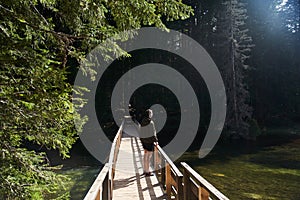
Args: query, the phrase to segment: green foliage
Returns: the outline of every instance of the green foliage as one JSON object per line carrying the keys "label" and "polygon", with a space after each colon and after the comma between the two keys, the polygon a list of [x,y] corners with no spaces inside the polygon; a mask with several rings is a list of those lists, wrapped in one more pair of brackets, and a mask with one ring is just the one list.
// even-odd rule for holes
{"label": "green foliage", "polygon": [[[55,173],[56,168],[50,167],[45,154],[31,151],[21,146],[26,141],[51,149],[57,149],[63,158],[67,158],[69,150],[77,139],[77,134],[74,127],[74,120],[82,125],[87,120],[85,116],[80,116],[76,112],[76,108],[84,105],[84,99],[74,99],[75,107],[72,103],[71,96],[73,89],[67,78],[69,65],[68,59],[72,57],[81,63],[87,52],[108,38],[113,38],[105,43],[100,44],[106,58],[111,59],[108,53],[115,55],[128,55],[116,45],[115,40],[123,40],[132,36],[131,31],[124,35],[116,36],[120,31],[134,29],[149,25],[166,28],[160,17],[165,16],[168,20],[185,19],[192,13],[192,9],[184,4],[179,0],[156,0],[151,1],[139,0],[120,0],[116,1],[96,0],[76,0],[72,1],[54,0],[1,0],[0,5],[0,102],[1,107],[0,122],[0,146],[1,150],[0,161],[1,178],[0,185],[0,193],[1,199],[42,199],[50,194],[62,189],[67,177]],[[95,72],[92,66],[86,66],[86,74],[93,79]],[[79,93],[85,92],[85,88],[76,88],[74,92]],[[63,194],[58,198],[68,198],[68,194]]]}
{"label": "green foliage", "polygon": [[[59,167],[49,167],[48,163],[45,162],[45,154],[43,153],[36,154],[36,152],[32,151],[22,148],[13,148],[8,149],[2,149],[1,166],[1,185],[0,194],[7,199],[43,199],[43,197],[64,189],[64,184],[69,180],[65,177],[57,174],[53,171],[59,169]],[[61,196],[68,196],[68,194],[65,194]]]}

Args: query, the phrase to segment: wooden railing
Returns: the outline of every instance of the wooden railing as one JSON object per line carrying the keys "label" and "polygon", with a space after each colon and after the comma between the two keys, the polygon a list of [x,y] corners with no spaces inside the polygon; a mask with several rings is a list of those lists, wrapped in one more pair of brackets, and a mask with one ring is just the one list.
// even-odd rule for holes
{"label": "wooden railing", "polygon": [[113,189],[113,179],[114,179],[116,163],[120,145],[123,131],[124,123],[124,121],[123,121],[113,141],[108,161],[102,169],[100,173],[89,190],[84,199],[85,200],[110,200],[112,199]]}
{"label": "wooden railing", "polygon": [[[157,177],[160,183],[165,189],[167,199],[186,200],[209,200],[213,199],[220,200],[228,200],[228,198],[224,195],[195,171],[187,164],[184,162],[180,163],[183,169],[183,172],[180,171],[168,156],[159,145],[155,146],[153,167],[155,171]],[[90,189],[84,199],[85,200],[112,200],[113,189],[114,187],[113,183],[115,172],[116,163],[120,146],[124,124],[123,122],[118,131],[113,141],[108,161],[103,168]]]}
{"label": "wooden railing", "polygon": [[154,158],[154,167],[155,171],[160,183],[165,187],[166,191],[166,195],[168,199],[184,200],[183,199],[183,183],[182,185],[183,179],[183,175],[180,171],[159,145],[157,145],[156,147],[155,145]]}
{"label": "wooden railing", "polygon": [[113,181],[115,174],[116,163],[118,155],[121,142],[123,130],[124,125],[124,121],[123,121],[116,135],[112,144],[112,145],[109,157],[109,161],[108,161],[110,168],[109,172],[110,186],[110,195],[112,199]]}
{"label": "wooden railing", "polygon": [[185,162],[181,162],[181,164],[183,168],[184,181],[183,183],[184,187],[183,192],[184,190],[184,200],[200,199],[202,200],[211,199],[226,200],[230,200],[218,190],[211,184],[201,176],[195,171],[187,164]]}
{"label": "wooden railing", "polygon": [[84,199],[85,200],[108,200],[110,197],[110,192],[109,194],[110,188],[109,190],[110,185],[109,178],[109,170],[110,168],[108,163],[106,163],[104,167],[102,169],[100,173],[89,190]]}
{"label": "wooden railing", "polygon": [[166,195],[167,199],[186,200],[195,200],[193,199],[202,200],[208,200],[212,199],[221,200],[230,200],[218,190],[201,176],[195,171],[187,164],[183,161],[181,164],[183,168],[183,175],[181,172],[171,160],[159,145],[156,145],[154,153],[154,167],[156,175],[160,183],[165,187],[166,191]]}

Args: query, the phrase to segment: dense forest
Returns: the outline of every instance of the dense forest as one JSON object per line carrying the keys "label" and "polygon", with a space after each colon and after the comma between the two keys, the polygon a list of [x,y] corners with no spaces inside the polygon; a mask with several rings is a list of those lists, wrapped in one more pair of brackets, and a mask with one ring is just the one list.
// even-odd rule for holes
{"label": "dense forest", "polygon": [[182,31],[188,34],[204,46],[213,58],[220,70],[225,83],[228,100],[227,126],[228,134],[235,134],[244,137],[252,137],[249,132],[249,126],[254,126],[258,125],[261,129],[272,126],[295,126],[299,120],[299,57],[296,55],[300,48],[299,19],[300,14],[299,1],[278,1],[274,0],[262,1],[236,1],[203,1],[199,2],[191,1],[188,3],[195,9],[195,15],[183,22],[179,22],[171,23],[171,27]]}
{"label": "dense forest", "polygon": [[[186,34],[193,38],[206,49],[216,63],[221,73],[226,88],[227,102],[227,115],[222,137],[236,139],[255,139],[266,127],[291,126],[296,126],[299,119],[299,68],[299,59],[297,55],[299,48],[299,1],[280,1],[272,0],[263,2],[253,1],[232,1],[217,0],[215,1],[186,1],[194,10],[194,15],[187,20],[171,22],[166,22],[168,27]],[[108,100],[97,104],[99,110],[104,109],[109,114],[110,95],[116,82],[120,76],[134,67],[147,62],[162,63],[171,66],[185,75],[197,93],[200,104],[201,118],[199,135],[207,130],[210,114],[210,101],[205,84],[200,76],[196,76],[191,66],[183,60],[166,52],[145,51],[131,52],[133,57],[114,62],[106,75],[113,78],[102,81],[108,85],[103,89],[99,89],[100,99]],[[176,126],[179,122],[180,115],[177,103],[166,88],[155,86],[153,88],[139,89],[132,98],[132,104],[141,110],[159,102],[168,108],[170,116],[166,129],[160,133],[167,136],[176,131]],[[99,121],[104,124],[113,121],[112,114]],[[113,126],[107,129],[108,133],[117,128]],[[174,113],[178,113],[176,121]],[[163,136],[163,140],[170,141]]]}
{"label": "dense forest", "polygon": [[[218,67],[225,85],[227,98],[227,112],[225,124],[221,137],[225,140],[239,139],[254,140],[268,127],[299,127],[300,113],[300,58],[297,54],[300,50],[300,2],[296,0],[188,0],[132,1],[80,0],[72,1],[52,0],[48,1],[42,0],[0,0],[0,7],[0,69],[0,103],[1,107],[0,122],[1,151],[0,160],[0,199],[43,199],[63,188],[67,177],[56,173],[60,167],[52,166],[44,152],[52,149],[57,150],[62,158],[70,158],[69,152],[79,137],[74,125],[74,119],[81,130],[88,119],[78,114],[76,110],[85,106],[84,99],[72,99],[73,92],[80,95],[88,91],[83,87],[72,88],[80,64],[95,46],[100,45],[104,55],[124,56],[122,60],[115,60],[106,72],[98,87],[96,98],[102,100],[95,103],[99,122],[103,127],[108,137],[112,139],[118,127],[114,121],[110,106],[110,97],[116,81],[126,72],[138,65],[150,62],[162,63],[173,67],[187,78],[196,92],[200,103],[201,117],[198,138],[202,139],[209,123],[210,111],[210,100],[205,83],[201,77],[196,76],[191,65],[179,57],[164,51],[145,50],[130,52],[130,58],[114,41],[130,39],[132,35],[117,35],[122,31],[149,26],[155,26],[162,29],[168,28],[179,31],[191,37],[206,49]],[[139,111],[159,103],[165,107],[168,117],[164,128],[159,135],[162,146],[170,141],[177,132],[180,115],[179,103],[169,89],[158,85],[146,85],[135,92],[131,100],[132,105]],[[93,78],[96,70],[88,66],[85,72],[88,78]],[[60,198],[69,198],[69,193],[60,193]],[[198,147],[202,144],[196,139],[192,148]],[[102,42],[114,36],[118,36],[106,43]]]}

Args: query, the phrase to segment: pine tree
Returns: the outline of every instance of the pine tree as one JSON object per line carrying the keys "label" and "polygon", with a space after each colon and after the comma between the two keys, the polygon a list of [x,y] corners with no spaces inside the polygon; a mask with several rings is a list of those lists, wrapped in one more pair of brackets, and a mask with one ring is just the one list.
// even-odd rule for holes
{"label": "pine tree", "polygon": [[219,27],[219,31],[224,42],[220,43],[223,54],[223,58],[224,64],[221,68],[226,88],[228,105],[227,106],[228,113],[227,116],[227,132],[231,138],[244,138],[249,139],[249,123],[252,117],[252,109],[250,105],[250,100],[246,78],[249,67],[247,64],[247,60],[250,55],[251,49],[253,46],[252,38],[248,34],[249,31],[246,27],[247,11],[244,3],[238,0],[231,0],[223,2],[224,12],[220,14],[223,16],[220,17],[222,25]]}
{"label": "pine tree", "polygon": [[[50,149],[57,149],[63,157],[68,157],[68,152],[78,137],[73,124],[74,116],[84,123],[84,116],[78,116],[71,101],[72,86],[68,80],[68,70],[73,67],[69,62],[71,58],[79,63],[84,60],[85,54],[106,39],[119,34],[122,30],[137,29],[148,25],[166,28],[161,19],[162,15],[169,20],[186,19],[192,12],[191,8],[176,0],[149,1],[143,0],[127,1],[121,0],[112,1],[100,0],[76,0],[72,1],[54,0],[0,0],[0,64],[1,68],[0,75],[0,103],[1,107],[0,120],[0,174],[0,199],[42,199],[57,191],[63,190],[63,183],[66,177],[57,175],[54,170],[47,161],[45,153],[32,151],[22,146],[25,141],[37,144]],[[111,52],[118,55],[125,54],[112,39],[109,44],[102,44],[104,53]],[[95,73],[94,68],[88,67],[85,71],[92,79]],[[128,35],[121,38],[116,36],[115,39],[127,39]],[[83,100],[77,102],[77,106],[82,106]],[[79,89],[75,91],[81,93]],[[63,194],[64,198],[68,194]]]}

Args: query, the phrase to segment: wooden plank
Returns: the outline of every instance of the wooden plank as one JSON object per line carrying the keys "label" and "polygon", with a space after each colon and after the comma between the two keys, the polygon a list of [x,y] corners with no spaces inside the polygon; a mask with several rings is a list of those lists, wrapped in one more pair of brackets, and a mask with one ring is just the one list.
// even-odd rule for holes
{"label": "wooden plank", "polygon": [[199,190],[200,186],[191,179],[190,180],[190,176],[188,176],[190,184],[190,191],[187,192],[193,195],[198,199],[200,197],[199,194]]}
{"label": "wooden plank", "polygon": [[183,181],[183,177],[182,176],[178,176],[176,177],[177,191],[177,196],[179,200],[183,200],[184,196],[183,191],[183,184],[182,186]]}
{"label": "wooden plank", "polygon": [[112,144],[111,151],[110,150],[109,161],[108,160],[109,165],[113,168],[109,171],[109,177],[111,184],[111,186],[109,187],[113,188],[113,181],[115,174],[115,167],[117,159],[117,156],[119,151],[120,141],[121,139],[124,126],[124,119],[116,135]]}
{"label": "wooden plank", "polygon": [[[197,194],[197,198],[201,200],[204,200],[204,199],[202,199],[202,190],[201,190],[201,187],[198,187],[198,194]],[[206,199],[205,200],[206,200]]]}
{"label": "wooden plank", "polygon": [[189,175],[186,171],[185,169],[183,172],[183,182],[184,186],[183,188],[184,196],[184,200],[190,200],[191,182],[190,184]]}
{"label": "wooden plank", "polygon": [[101,190],[102,194],[102,200],[109,200],[110,196],[110,190],[109,183],[110,185],[109,180],[109,174],[107,174],[103,183],[102,192]]}
{"label": "wooden plank", "polygon": [[209,192],[204,188],[203,187],[199,187],[199,189],[201,192],[200,191],[201,195],[201,200],[209,200],[209,196],[210,196]]}
{"label": "wooden plank", "polygon": [[164,165],[165,167],[165,160],[163,159],[161,159],[161,184],[164,186],[166,186],[166,180],[165,173],[166,175],[165,169]]}
{"label": "wooden plank", "polygon": [[177,178],[176,174],[172,168],[170,170],[171,174],[170,172],[171,178],[171,185],[175,186],[176,190],[178,187],[176,180]]}
{"label": "wooden plank", "polygon": [[156,176],[145,177],[143,174],[143,168],[142,164],[143,158],[143,149],[139,139],[132,137],[127,137],[122,139],[120,146],[118,158],[116,165],[114,183],[113,196],[113,200],[122,200],[126,199],[135,200],[139,199],[143,200],[160,199],[166,199],[164,191]]}
{"label": "wooden plank", "polygon": [[171,199],[171,168],[169,163],[166,163],[165,169],[166,185],[166,192],[168,199]]}

